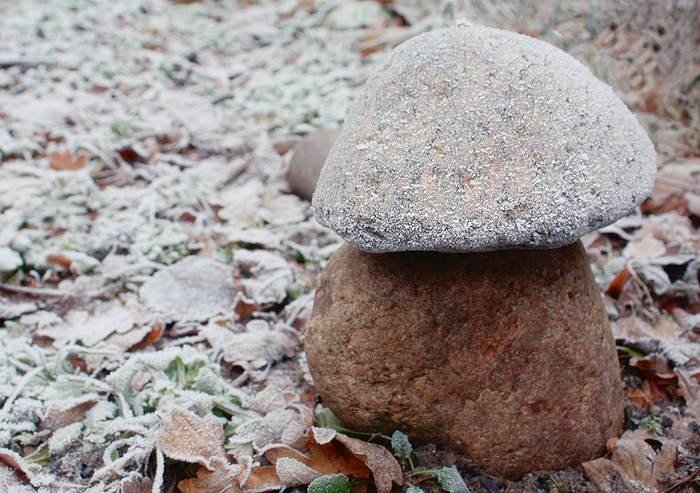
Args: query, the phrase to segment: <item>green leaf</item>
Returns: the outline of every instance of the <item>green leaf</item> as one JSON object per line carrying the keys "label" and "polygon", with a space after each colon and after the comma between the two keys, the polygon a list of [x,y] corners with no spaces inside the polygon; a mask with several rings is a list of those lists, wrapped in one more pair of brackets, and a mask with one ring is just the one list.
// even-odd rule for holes
{"label": "green leaf", "polygon": [[412,451],[412,446],[408,439],[407,435],[396,429],[391,438],[391,445],[395,455],[400,458],[406,460],[410,458]]}
{"label": "green leaf", "polygon": [[437,478],[439,483],[444,490],[450,493],[466,493],[470,491],[463,479],[457,470],[455,466],[450,467],[443,467],[437,474]]}
{"label": "green leaf", "polygon": [[423,491],[420,487],[412,485],[407,488],[406,493],[423,493]]}
{"label": "green leaf", "polygon": [[329,428],[338,431],[342,432],[347,430],[345,425],[329,408],[324,408],[317,416],[317,427]]}
{"label": "green leaf", "polygon": [[338,473],[334,474],[330,474],[319,477],[313,480],[308,487],[308,493],[348,493],[350,489],[350,483],[348,479],[345,475]]}

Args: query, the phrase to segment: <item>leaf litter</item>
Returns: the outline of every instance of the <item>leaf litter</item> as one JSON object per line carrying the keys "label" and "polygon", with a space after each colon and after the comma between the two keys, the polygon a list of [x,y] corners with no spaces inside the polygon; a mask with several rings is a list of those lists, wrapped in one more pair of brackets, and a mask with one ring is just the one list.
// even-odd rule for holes
{"label": "leaf litter", "polygon": [[[303,330],[310,316],[316,276],[341,241],[314,221],[309,204],[290,194],[283,176],[292,153],[284,151],[306,132],[339,126],[362,83],[392,46],[416,33],[450,22],[451,14],[438,3],[299,1],[272,2],[66,1],[28,1],[0,6],[0,292],[0,485],[20,491],[159,491],[173,462],[194,464],[199,470],[183,468],[177,484],[182,491],[260,492],[310,484],[320,492],[371,477],[380,493],[404,481],[400,466],[386,449],[337,431],[312,427],[319,410],[303,351]],[[699,465],[700,375],[700,234],[698,153],[666,130],[654,136],[662,165],[655,191],[635,214],[584,238],[618,343],[628,401],[628,425],[641,435],[623,435],[598,473],[569,470],[547,476],[535,473],[516,483],[484,476],[447,454],[434,456],[401,440],[400,462],[427,457],[445,491],[493,489],[521,491],[566,485],[604,489],[616,473],[633,492],[682,484]],[[542,18],[540,35],[591,62],[590,37],[581,23]],[[468,19],[519,30],[517,6],[482,5],[465,6]],[[655,128],[674,128],[659,122],[668,115],[640,115]]]}

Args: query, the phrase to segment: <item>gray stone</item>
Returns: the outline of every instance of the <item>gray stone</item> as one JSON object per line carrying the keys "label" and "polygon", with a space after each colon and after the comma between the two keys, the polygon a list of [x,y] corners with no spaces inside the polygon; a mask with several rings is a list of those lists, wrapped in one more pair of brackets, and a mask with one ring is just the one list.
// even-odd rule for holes
{"label": "gray stone", "polygon": [[332,130],[323,130],[307,135],[295,145],[287,176],[287,180],[293,193],[306,200],[311,201],[321,169],[340,130],[334,129]]}
{"label": "gray stone", "polygon": [[367,82],[363,93],[355,102],[322,171],[313,201],[316,219],[356,247],[371,252],[406,251],[486,251],[519,248],[556,248],[571,243],[587,233],[624,217],[648,195],[654,182],[656,169],[655,150],[645,131],[611,88],[595,78],[587,68],[566,53],[545,42],[503,30],[472,25],[448,28],[421,34],[398,46]]}
{"label": "gray stone", "polygon": [[427,252],[369,254],[344,244],[332,257],[319,278],[313,314],[305,336],[305,347],[314,383],[325,403],[353,429],[388,433],[401,429],[412,439],[440,444],[479,464],[484,472],[515,478],[532,470],[561,468],[603,455],[607,440],[620,434],[624,422],[621,384],[616,352],[609,324],[582,245],[578,242],[556,250],[514,250],[484,253],[454,254]]}

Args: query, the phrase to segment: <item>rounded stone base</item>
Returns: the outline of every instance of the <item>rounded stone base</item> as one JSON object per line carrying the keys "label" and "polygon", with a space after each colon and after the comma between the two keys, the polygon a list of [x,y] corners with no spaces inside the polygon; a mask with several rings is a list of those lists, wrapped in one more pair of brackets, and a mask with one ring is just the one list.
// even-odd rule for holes
{"label": "rounded stone base", "polygon": [[421,252],[369,254],[344,244],[329,261],[319,279],[312,318],[305,337],[309,365],[316,386],[325,404],[353,429],[390,433],[399,428],[411,438],[444,446],[480,465],[484,472],[515,478],[532,470],[561,468],[603,455],[606,441],[622,432],[623,417],[622,393],[614,342],[602,302],[580,242],[552,250],[521,250],[460,254]]}

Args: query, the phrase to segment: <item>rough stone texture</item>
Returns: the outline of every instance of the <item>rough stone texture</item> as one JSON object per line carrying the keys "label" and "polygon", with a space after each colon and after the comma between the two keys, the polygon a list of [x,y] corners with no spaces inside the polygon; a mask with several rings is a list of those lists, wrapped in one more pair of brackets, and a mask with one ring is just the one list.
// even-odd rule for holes
{"label": "rough stone texture", "polygon": [[339,130],[334,129],[315,132],[306,136],[295,145],[287,176],[287,180],[293,193],[306,200],[311,200],[322,168],[330,150],[337,137]]}
{"label": "rough stone texture", "polygon": [[367,82],[363,94],[355,102],[322,171],[313,201],[317,220],[360,249],[373,252],[404,251],[486,251],[519,248],[553,248],[570,244],[587,233],[624,217],[650,193],[656,174],[655,150],[644,129],[611,88],[595,78],[587,68],[566,53],[545,42],[511,32],[473,25],[442,29],[417,36],[398,46]]}
{"label": "rough stone texture", "polygon": [[515,478],[531,470],[560,468],[603,455],[606,441],[621,432],[623,423],[622,391],[615,346],[604,309],[580,241],[555,250],[517,250],[487,253],[451,254],[428,252],[369,254],[345,244],[333,255],[319,278],[313,314],[305,336],[306,352],[315,384],[325,403],[352,428],[390,433],[399,428],[411,438],[441,444],[481,465],[485,472]]}

